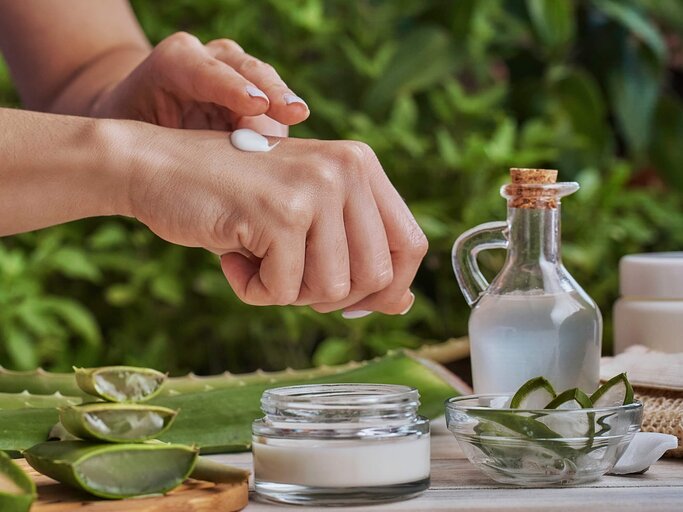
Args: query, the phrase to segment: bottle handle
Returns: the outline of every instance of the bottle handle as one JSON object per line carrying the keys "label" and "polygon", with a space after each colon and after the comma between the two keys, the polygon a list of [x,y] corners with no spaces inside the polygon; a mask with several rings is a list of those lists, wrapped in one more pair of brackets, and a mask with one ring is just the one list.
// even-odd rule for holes
{"label": "bottle handle", "polygon": [[482,251],[492,249],[508,249],[508,223],[503,221],[497,221],[481,224],[461,234],[454,243],[452,250],[452,265],[458,283],[467,302],[470,307],[474,306],[490,285],[481,272],[477,262],[477,256]]}

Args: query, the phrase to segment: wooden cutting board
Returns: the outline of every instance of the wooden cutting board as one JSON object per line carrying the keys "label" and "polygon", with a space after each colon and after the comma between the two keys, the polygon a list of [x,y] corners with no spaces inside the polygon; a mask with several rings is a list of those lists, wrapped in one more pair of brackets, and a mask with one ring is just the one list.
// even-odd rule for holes
{"label": "wooden cutting board", "polygon": [[168,512],[234,512],[242,509],[248,504],[248,485],[246,481],[240,484],[220,484],[190,479],[167,495],[121,500],[101,500],[62,484],[37,472],[27,464],[24,459],[14,461],[37,483],[38,499],[31,508],[31,512]]}

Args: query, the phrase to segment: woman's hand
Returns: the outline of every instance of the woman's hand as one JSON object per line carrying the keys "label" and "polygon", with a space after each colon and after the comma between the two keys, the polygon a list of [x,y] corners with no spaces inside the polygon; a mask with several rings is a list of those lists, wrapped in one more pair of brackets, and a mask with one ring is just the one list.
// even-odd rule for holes
{"label": "woman's hand", "polygon": [[245,53],[237,43],[228,39],[218,39],[204,45],[194,36],[181,32],[164,39],[127,77],[103,90],[92,107],[91,116],[98,117],[135,119],[173,128],[231,130],[240,127],[248,127],[269,135],[286,136],[287,126],[306,120],[309,114],[307,104],[287,87],[273,67]]}
{"label": "woman's hand", "polygon": [[244,153],[233,148],[226,135],[203,131],[181,132],[153,129],[156,135],[142,141],[146,151],[140,152],[130,180],[130,212],[161,237],[176,244],[206,248],[219,255],[226,278],[240,299],[254,305],[310,305],[319,312],[338,310],[354,311],[358,317],[366,310],[398,315],[411,307],[414,298],[409,288],[427,248],[426,239],[404,202],[390,183],[372,150],[363,143],[284,139],[269,153]]}

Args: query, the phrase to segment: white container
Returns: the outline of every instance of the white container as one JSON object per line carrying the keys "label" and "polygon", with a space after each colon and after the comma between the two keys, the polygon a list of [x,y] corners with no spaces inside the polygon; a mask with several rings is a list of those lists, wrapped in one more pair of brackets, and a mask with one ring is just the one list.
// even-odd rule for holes
{"label": "white container", "polygon": [[429,420],[418,415],[419,397],[417,390],[405,386],[368,384],[313,384],[272,389],[264,392],[260,403],[265,416],[252,424],[255,490],[262,497],[276,501],[295,504],[340,505],[371,503],[412,497],[428,488],[430,476],[430,461]]}
{"label": "white container", "polygon": [[623,257],[620,263],[620,289],[621,297],[614,306],[614,354],[622,352],[629,346],[637,344],[665,352],[683,352],[683,252],[663,252],[665,253],[637,254]]}

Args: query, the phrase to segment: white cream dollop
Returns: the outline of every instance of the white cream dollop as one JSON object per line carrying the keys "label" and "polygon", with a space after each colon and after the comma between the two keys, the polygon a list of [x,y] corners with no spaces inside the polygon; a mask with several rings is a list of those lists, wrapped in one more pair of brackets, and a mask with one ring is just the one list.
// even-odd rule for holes
{"label": "white cream dollop", "polygon": [[253,130],[244,128],[242,129],[237,129],[230,134],[230,140],[232,144],[236,149],[247,152],[267,152],[269,151],[279,144],[279,141],[272,145],[269,145],[269,139]]}

